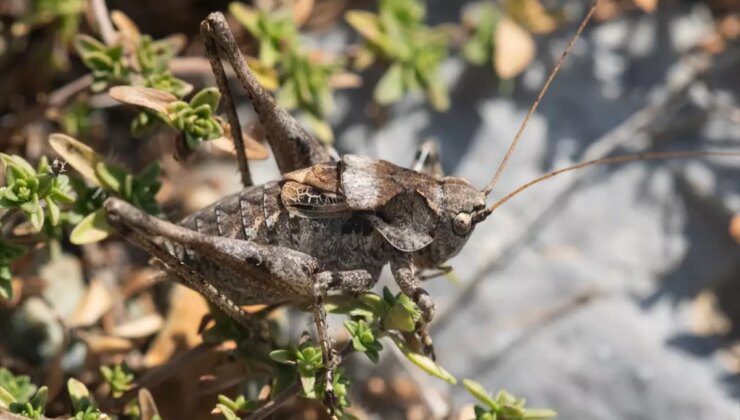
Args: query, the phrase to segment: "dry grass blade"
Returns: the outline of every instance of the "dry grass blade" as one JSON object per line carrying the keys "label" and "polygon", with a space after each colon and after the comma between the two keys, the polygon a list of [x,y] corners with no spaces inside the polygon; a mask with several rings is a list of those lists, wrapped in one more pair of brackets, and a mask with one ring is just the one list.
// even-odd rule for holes
{"label": "dry grass blade", "polygon": [[117,86],[110,89],[108,93],[114,99],[120,102],[143,107],[162,113],[167,113],[167,106],[178,99],[170,93],[151,88],[128,86]]}

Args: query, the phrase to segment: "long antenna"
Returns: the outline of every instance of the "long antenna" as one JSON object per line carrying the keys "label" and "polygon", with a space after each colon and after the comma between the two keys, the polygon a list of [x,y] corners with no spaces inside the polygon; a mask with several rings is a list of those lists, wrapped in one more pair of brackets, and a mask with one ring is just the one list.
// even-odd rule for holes
{"label": "long antenna", "polygon": [[579,36],[580,36],[596,9],[598,0],[595,0],[592,4],[576,32],[571,39],[555,65],[550,72],[546,81],[522,122],[514,139],[510,145],[495,174],[493,178],[489,183],[482,191],[487,195],[490,193],[494,186],[498,181],[503,172],[528,123],[551,84]]}
{"label": "long antenna", "polygon": [[551,178],[562,173],[571,171],[594,165],[602,165],[622,163],[641,160],[656,160],[682,158],[692,158],[718,156],[726,157],[729,156],[740,156],[740,152],[725,152],[711,151],[707,152],[695,151],[677,151],[673,152],[647,152],[643,153],[602,158],[583,162],[567,167],[556,170],[540,176],[520,186],[487,208],[474,214],[473,219],[476,223],[482,221],[503,204],[523,191],[534,185]]}

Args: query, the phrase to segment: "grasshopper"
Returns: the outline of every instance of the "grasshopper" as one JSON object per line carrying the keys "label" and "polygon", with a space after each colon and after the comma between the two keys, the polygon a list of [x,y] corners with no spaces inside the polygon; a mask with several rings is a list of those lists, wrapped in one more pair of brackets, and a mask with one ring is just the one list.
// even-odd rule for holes
{"label": "grasshopper", "polygon": [[[500,177],[528,122],[571,48],[594,12],[594,3],[547,79],[490,183],[480,191],[460,177],[443,176],[433,144],[424,144],[411,170],[385,161],[354,155],[338,156],[307,133],[287,111],[281,108],[250,71],[222,14],[211,13],[200,26],[228,119],[244,189],[190,215],[177,224],[158,219],[117,198],[108,198],[104,205],[108,222],[125,238],[148,252],[182,283],[200,292],[211,302],[246,327],[252,327],[249,318],[240,305],[312,302],[314,319],[324,360],[327,404],[333,407],[332,377],[338,358],[328,337],[324,300],[328,293],[359,293],[374,287],[384,266],[388,263],[400,290],[415,302],[423,315],[417,332],[429,353],[433,350],[424,326],[433,320],[435,305],[422,286],[425,270],[447,272],[446,261],[460,252],[475,228],[501,204],[528,187],[563,172],[595,164],[607,164],[642,159],[703,156],[711,153],[657,153],[623,156],[595,160],[554,171],[529,182],[488,207],[487,197]],[[252,185],[240,124],[219,52],[225,55],[253,105],[283,178],[261,185]],[[162,110],[161,95],[141,87],[114,94],[126,102]]]}

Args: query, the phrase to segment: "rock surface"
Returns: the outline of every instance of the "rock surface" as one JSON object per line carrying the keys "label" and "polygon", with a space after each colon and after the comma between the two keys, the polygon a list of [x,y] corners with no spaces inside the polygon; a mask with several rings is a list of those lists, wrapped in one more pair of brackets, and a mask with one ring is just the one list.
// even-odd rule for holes
{"label": "rock surface", "polygon": [[[536,187],[506,204],[478,229],[465,249],[453,262],[462,287],[437,279],[428,284],[443,320],[433,329],[439,362],[459,378],[473,378],[493,390],[505,388],[536,406],[555,408],[563,419],[676,419],[740,419],[738,376],[732,376],[718,359],[722,338],[700,336],[691,331],[691,303],[701,290],[738,289],[740,250],[727,233],[729,215],[740,212],[740,158],[726,158],[697,161],[656,161],[587,170],[563,176]],[[634,14],[589,29],[536,114],[494,195],[499,197],[537,175],[599,153],[599,146],[615,153],[650,150],[740,149],[740,128],[720,112],[737,106],[738,73],[718,64],[707,77],[688,85],[688,94],[675,95],[648,125],[649,132],[630,133],[611,149],[601,137],[647,105],[659,102],[692,70],[680,60],[712,27],[711,17],[704,5],[663,5],[655,15]],[[445,74],[452,83],[452,110],[436,115],[419,98],[406,100],[390,109],[388,123],[378,130],[367,126],[365,116],[353,109],[342,116],[337,142],[342,151],[375,155],[407,166],[418,143],[430,136],[440,141],[445,169],[482,187],[490,179],[546,72],[575,28],[569,27],[539,41],[538,61],[518,82],[513,98],[500,97],[488,69],[476,69],[452,58],[445,65]],[[433,20],[457,19],[458,2],[429,2]],[[457,407],[472,400],[460,387],[447,389],[432,379],[426,384],[450,393]],[[366,100],[369,93],[365,90],[340,95],[339,104]],[[478,284],[464,299],[457,298],[471,281]]]}

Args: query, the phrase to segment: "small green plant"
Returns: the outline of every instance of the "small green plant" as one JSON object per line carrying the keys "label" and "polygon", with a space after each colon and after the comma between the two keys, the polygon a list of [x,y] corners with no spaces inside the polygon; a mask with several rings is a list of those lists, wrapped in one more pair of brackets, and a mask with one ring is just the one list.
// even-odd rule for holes
{"label": "small green plant", "polygon": [[525,400],[516,398],[505,390],[499,391],[494,399],[481,384],[471,380],[465,379],[463,384],[467,391],[477,399],[482,405],[475,405],[474,410],[476,420],[535,420],[551,418],[557,415],[554,411],[547,409],[531,409],[525,408]]}
{"label": "small green plant", "polygon": [[478,66],[482,66],[493,62],[494,42],[496,26],[501,16],[499,9],[491,2],[485,2],[473,3],[468,8],[463,16],[463,23],[470,28],[472,32],[469,38],[464,44],[462,48],[463,57],[469,62]]}
{"label": "small green plant", "polygon": [[107,196],[116,196],[129,202],[151,214],[160,214],[161,211],[155,197],[161,186],[159,165],[156,161],[143,169],[140,174],[134,175],[122,168],[107,162],[88,146],[68,136],[57,134],[51,136],[50,143],[53,149],[61,156],[89,182],[95,186],[91,189],[80,183],[75,183],[78,194],[78,201],[75,207],[75,220],[80,219],[70,234],[70,239],[73,243],[81,244],[99,241],[109,236],[113,231],[106,221],[104,212],[100,207]]}
{"label": "small green plant", "polygon": [[364,319],[357,320],[359,321],[347,320],[344,323],[345,329],[349,332],[354,350],[365,354],[373,363],[377,363],[379,359],[379,353],[383,347],[378,338],[378,331],[370,327]]}
{"label": "small green plant", "polygon": [[276,10],[267,10],[251,7],[239,2],[231,2],[228,8],[232,16],[259,41],[259,61],[268,68],[272,68],[277,65],[283,52],[295,49],[298,39],[298,29],[291,10],[287,8],[283,8]]}
{"label": "small green plant", "polygon": [[128,369],[125,365],[119,364],[111,366],[101,366],[100,371],[105,381],[110,387],[111,394],[114,398],[118,398],[131,388],[134,377],[134,375],[128,371]]}
{"label": "small green plant", "polygon": [[258,407],[258,405],[255,401],[247,400],[243,395],[239,395],[235,400],[233,400],[223,395],[218,395],[218,401],[214,414],[220,413],[227,420],[238,420],[240,419],[239,415],[246,412],[252,411]]}
{"label": "small green plant", "polygon": [[421,318],[421,313],[417,305],[403,293],[393,294],[386,286],[381,295],[370,292],[363,293],[355,298],[340,296],[330,297],[327,306],[327,312],[346,314],[351,318],[345,325],[351,336],[353,349],[357,351],[366,353],[373,362],[382,346],[379,340],[384,337],[389,337],[404,356],[427,373],[452,384],[457,382],[453,376],[430,358],[416,350],[419,343],[409,340],[409,336],[415,331]]}
{"label": "small green plant", "polygon": [[380,105],[386,105],[397,101],[409,92],[421,89],[425,91],[432,106],[440,112],[449,109],[449,99],[447,89],[439,74],[440,63],[447,57],[448,36],[444,31],[426,26],[424,22],[426,11],[424,4],[418,0],[380,0],[378,7],[378,14],[362,11],[349,11],[346,15],[347,22],[364,37],[365,42],[357,55],[355,65],[360,71],[380,59],[389,62],[389,67],[374,89],[373,96]]}
{"label": "small green plant", "polygon": [[[92,92],[99,92],[114,86],[122,85],[152,88],[173,95],[174,99],[181,99],[192,91],[193,87],[185,81],[174,76],[169,69],[170,60],[176,56],[182,46],[177,36],[155,41],[150,35],[141,35],[135,25],[126,16],[119,12],[115,12],[115,21],[127,29],[119,32],[118,43],[114,45],[107,45],[88,35],[78,35],[75,39],[75,47],[83,62],[91,71],[94,81],[91,87]],[[137,138],[150,131],[159,120],[155,114],[146,110],[140,112],[132,121],[131,132]],[[67,132],[74,136],[72,132]]]}
{"label": "small green plant", "polygon": [[[13,261],[21,257],[26,252],[26,248],[8,243],[0,240],[0,297],[7,300],[12,299],[13,295],[11,265]],[[0,370],[0,386],[5,386],[3,382],[3,370]]]}
{"label": "small green plant", "polygon": [[76,37],[75,42],[75,47],[86,67],[90,69],[94,80],[91,89],[95,92],[100,92],[112,85],[129,83],[131,70],[126,59],[123,46],[119,45],[107,46],[96,39],[88,35],[81,34]]}
{"label": "small green plant", "polygon": [[292,344],[286,349],[281,349],[270,352],[270,358],[279,363],[288,365],[295,366],[301,382],[302,388],[302,392],[304,397],[313,399],[317,398],[316,387],[316,375],[323,366],[322,354],[320,347],[312,345],[311,341],[307,339],[298,346]]}
{"label": "small green plant", "polygon": [[191,150],[197,149],[201,142],[217,138],[222,136],[224,132],[222,124],[215,116],[215,110],[217,109],[221,96],[216,88],[206,88],[194,95],[189,102],[177,101],[173,102],[167,106],[167,114],[165,114],[165,120],[170,126],[183,133],[186,143]]}
{"label": "small green plant", "polygon": [[[4,367],[0,367],[0,390],[4,395],[8,395],[12,398],[13,402],[24,402],[29,400],[36,392],[38,388],[32,383],[29,376],[23,375],[13,375],[13,373]],[[6,406],[10,403],[6,402]]]}
{"label": "small green plant", "polygon": [[71,400],[73,415],[75,420],[97,420],[109,418],[108,416],[102,413],[95,402],[86,386],[81,382],[74,378],[70,378],[67,383],[67,389]]}
{"label": "small green plant", "polygon": [[32,419],[39,419],[44,415],[48,394],[48,389],[46,386],[42,386],[26,401],[19,401],[11,402],[8,407],[11,412]]}
{"label": "small green plant", "polygon": [[11,30],[14,35],[25,35],[32,29],[36,27],[55,24],[56,28],[54,32],[54,38],[51,57],[51,64],[57,69],[66,69],[69,63],[67,46],[78,32],[81,15],[85,9],[85,0],[28,0],[26,13],[18,21],[14,22]]}
{"label": "small green plant", "polygon": [[51,224],[55,226],[59,224],[61,210],[59,204],[70,204],[74,202],[74,198],[70,195],[71,191],[69,180],[66,175],[55,173],[44,156],[35,170],[23,157],[0,154],[0,160],[5,170],[6,186],[0,187],[0,209],[19,209],[28,217],[31,224],[36,231],[40,231],[47,217]]}
{"label": "small green plant", "polygon": [[178,97],[186,96],[193,88],[184,81],[173,76],[169,69],[169,61],[179,52],[179,48],[171,39],[153,40],[149,35],[139,35],[137,31],[128,31],[127,36],[114,45],[106,45],[100,41],[88,35],[81,34],[75,37],[75,47],[83,62],[91,71],[94,81],[91,88],[95,93],[116,85],[125,85],[151,87],[168,92]]}

